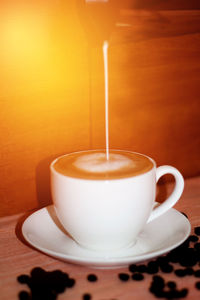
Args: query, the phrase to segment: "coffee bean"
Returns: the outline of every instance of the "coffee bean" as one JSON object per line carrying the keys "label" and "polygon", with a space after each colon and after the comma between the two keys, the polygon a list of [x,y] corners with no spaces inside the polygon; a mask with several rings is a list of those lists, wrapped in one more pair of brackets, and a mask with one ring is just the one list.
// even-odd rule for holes
{"label": "coffee bean", "polygon": [[92,298],[91,294],[87,293],[86,292],[83,296],[83,300],[91,300]]}
{"label": "coffee bean", "polygon": [[200,236],[200,226],[196,227],[194,229],[195,234],[199,236]]}
{"label": "coffee bean", "polygon": [[31,271],[31,274],[32,278],[37,278],[39,280],[43,279],[45,277],[46,273],[46,271],[39,267],[35,267],[37,268],[33,268]]}
{"label": "coffee bean", "polygon": [[189,241],[192,242],[197,242],[199,238],[195,235],[190,235],[189,237]]}
{"label": "coffee bean", "polygon": [[57,293],[63,293],[65,290],[67,286],[67,283],[69,279],[68,274],[64,273],[63,272],[59,270],[57,270],[50,272],[46,272],[46,275],[45,281],[43,281],[44,285],[46,280],[46,285],[51,287],[49,288]]}
{"label": "coffee bean", "polygon": [[89,274],[87,277],[88,281],[92,282],[96,282],[97,280],[97,276],[94,274]]}
{"label": "coffee bean", "polygon": [[200,250],[200,243],[199,242],[195,244],[194,247],[196,250]]}
{"label": "coffee bean", "polygon": [[27,275],[21,274],[23,275],[18,276],[17,279],[19,283],[24,284],[28,284],[30,277]]}
{"label": "coffee bean", "polygon": [[136,272],[137,272],[137,265],[135,264],[131,264],[129,267],[129,271],[133,273]]}
{"label": "coffee bean", "polygon": [[171,273],[173,270],[173,266],[171,264],[165,263],[167,264],[162,264],[161,263],[160,268],[163,273]]}
{"label": "coffee bean", "polygon": [[179,246],[175,249],[171,251],[178,251],[178,252],[185,248],[188,248],[189,246],[189,241],[190,243],[189,239],[190,238],[187,239]]}
{"label": "coffee bean", "polygon": [[195,283],[195,287],[199,290],[200,290],[200,281],[199,281]]}
{"label": "coffee bean", "polygon": [[182,250],[179,257],[179,263],[183,266],[187,267],[191,267],[195,265],[197,262],[198,261],[196,251],[192,248],[189,248]]}
{"label": "coffee bean", "polygon": [[[200,253],[199,244],[197,248],[197,250],[195,246],[196,255],[197,261],[199,264],[200,262]],[[196,243],[198,244],[200,243]],[[196,246],[196,244],[194,245]]]}
{"label": "coffee bean", "polygon": [[48,282],[49,283],[51,282],[52,287],[54,287],[58,293],[62,293],[66,288],[72,288],[75,284],[75,279],[71,278],[70,278],[68,274],[63,272],[59,270],[54,270],[56,271],[48,272],[49,277]]}
{"label": "coffee bean", "polygon": [[194,274],[194,270],[191,268],[189,267],[185,269],[185,274],[188,275],[193,275]]}
{"label": "coffee bean", "polygon": [[29,293],[26,291],[21,291],[19,294],[19,299],[22,300],[30,300],[31,299]]}
{"label": "coffee bean", "polygon": [[171,289],[175,289],[176,287],[176,283],[173,281],[169,281],[168,283],[167,281],[167,286]]}
{"label": "coffee bean", "polygon": [[169,263],[169,258],[168,257],[169,253],[167,256],[162,256],[157,258],[156,260],[158,264],[158,266],[162,265],[163,264]]}
{"label": "coffee bean", "polygon": [[147,265],[147,273],[150,274],[154,274],[158,273],[159,270],[157,261],[150,261]]}
{"label": "coffee bean", "polygon": [[138,265],[137,268],[137,272],[142,273],[146,273],[147,271],[147,266],[143,264],[142,265]]}
{"label": "coffee bean", "polygon": [[163,285],[161,286],[164,287],[164,279],[159,275],[154,275],[153,278],[153,282],[154,282],[159,285]]}
{"label": "coffee bean", "polygon": [[66,283],[66,285],[68,288],[72,288],[75,284],[75,279],[71,278],[69,278]]}
{"label": "coffee bean", "polygon": [[144,279],[144,278],[143,274],[139,273],[135,273],[132,275],[132,279],[136,281],[140,281]]}
{"label": "coffee bean", "polygon": [[164,291],[162,290],[153,290],[152,287],[148,290],[153,294],[154,294],[155,297],[160,298],[166,298],[165,295]]}
{"label": "coffee bean", "polygon": [[194,276],[200,278],[200,270],[197,270],[194,272]]}
{"label": "coffee bean", "polygon": [[182,298],[186,297],[188,293],[188,289],[187,288],[183,288],[185,289],[180,290],[178,296],[178,298]]}
{"label": "coffee bean", "polygon": [[163,297],[163,290],[165,286],[165,284],[164,280],[161,276],[157,275],[155,276],[153,276],[153,281],[152,281],[150,286],[149,291],[155,295],[157,297]]}
{"label": "coffee bean", "polygon": [[171,251],[167,254],[168,262],[177,263],[179,259],[179,254],[177,249]]}
{"label": "coffee bean", "polygon": [[160,290],[153,286],[152,285],[149,289],[149,290],[153,295],[154,293],[154,296],[158,298],[162,298],[165,297],[164,294],[163,290],[161,288]]}
{"label": "coffee bean", "polygon": [[161,290],[165,287],[165,283],[164,279],[160,276],[159,275],[155,275],[154,277],[153,275],[153,280],[151,286],[152,290],[157,290],[155,291],[160,290]]}
{"label": "coffee bean", "polygon": [[118,276],[120,280],[126,282],[124,281],[128,281],[130,277],[129,274],[125,273],[119,273]]}
{"label": "coffee bean", "polygon": [[174,272],[176,276],[181,277],[187,276],[186,275],[186,273],[184,269],[176,269]]}

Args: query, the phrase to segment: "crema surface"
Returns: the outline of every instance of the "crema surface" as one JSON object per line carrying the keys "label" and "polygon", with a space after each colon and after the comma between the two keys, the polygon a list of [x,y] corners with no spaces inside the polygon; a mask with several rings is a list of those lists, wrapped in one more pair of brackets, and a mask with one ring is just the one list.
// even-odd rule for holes
{"label": "crema surface", "polygon": [[77,178],[88,179],[116,179],[130,177],[138,175],[147,172],[153,168],[153,162],[147,157],[140,154],[135,153],[126,151],[118,150],[110,150],[109,155],[109,160],[106,159],[106,151],[92,150],[90,151],[85,151],[72,153],[61,157],[56,160],[53,166],[55,170],[63,175]]}

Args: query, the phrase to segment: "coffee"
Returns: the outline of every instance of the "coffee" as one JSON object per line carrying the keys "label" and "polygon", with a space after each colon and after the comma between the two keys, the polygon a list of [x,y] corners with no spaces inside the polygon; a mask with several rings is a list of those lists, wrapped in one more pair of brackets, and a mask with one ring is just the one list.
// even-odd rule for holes
{"label": "coffee", "polygon": [[66,176],[77,178],[98,180],[113,179],[117,179],[131,177],[145,173],[152,169],[154,165],[152,160],[145,156],[140,154],[126,151],[118,150],[109,150],[109,160],[107,160],[106,155],[106,151],[102,150],[89,150],[87,151],[77,152],[66,155],[59,158],[55,161],[54,165],[54,169],[59,173]]}
{"label": "coffee", "polygon": [[[147,223],[159,217],[170,209],[178,200],[182,193],[184,185],[184,181],[182,176],[178,170],[170,166],[163,166],[156,168],[153,160],[144,155],[121,150],[110,150],[109,159],[107,159],[105,150],[89,150],[69,154],[58,158],[51,163],[51,190],[52,198],[57,215],[61,223],[65,229],[76,242],[82,247],[92,250],[105,252],[105,257],[112,257],[112,251],[123,249],[133,246],[137,241],[137,237]],[[156,190],[156,183],[164,174],[172,174],[175,179],[175,188],[171,195],[160,206],[155,206]]]}

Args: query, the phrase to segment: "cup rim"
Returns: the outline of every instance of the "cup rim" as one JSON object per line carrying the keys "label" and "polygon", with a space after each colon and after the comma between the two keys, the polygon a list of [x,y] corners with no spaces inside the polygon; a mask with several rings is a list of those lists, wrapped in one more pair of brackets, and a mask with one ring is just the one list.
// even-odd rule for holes
{"label": "cup rim", "polygon": [[75,177],[63,174],[55,170],[54,165],[58,159],[72,154],[88,152],[88,151],[93,152],[100,151],[104,151],[105,153],[105,149],[89,149],[85,150],[75,151],[72,152],[61,155],[60,155],[56,158],[50,163],[50,170],[51,172],[56,174],[65,178],[70,178],[75,180],[90,181],[99,181],[97,182],[104,181],[113,181],[129,179],[134,178],[141,176],[150,172],[155,168],[156,168],[156,161],[147,155],[137,152],[124,149],[109,149],[109,151],[118,151],[131,153],[135,154],[140,155],[147,158],[152,162],[153,166],[151,169],[146,172],[136,175],[126,177],[122,178],[101,179],[84,178],[76,177]]}

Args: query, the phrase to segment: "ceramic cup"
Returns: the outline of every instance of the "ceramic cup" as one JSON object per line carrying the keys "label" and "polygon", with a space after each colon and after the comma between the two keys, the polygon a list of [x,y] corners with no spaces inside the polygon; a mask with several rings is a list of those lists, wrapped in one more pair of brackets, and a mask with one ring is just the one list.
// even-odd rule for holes
{"label": "ceramic cup", "polygon": [[[59,158],[53,161],[50,166],[51,174],[51,188],[52,198],[57,215],[60,221],[66,230],[75,241],[81,246],[92,250],[101,251],[113,251],[125,248],[131,246],[137,241],[137,237],[147,223],[159,217],[170,209],[179,199],[183,191],[184,185],[183,177],[177,169],[171,166],[165,165],[157,168],[155,162],[149,157],[142,155],[152,162],[152,168],[144,173],[127,177],[121,177],[117,179],[100,179],[80,178],[73,176],[65,175],[55,169],[55,164]],[[159,206],[155,206],[156,188],[156,183],[164,174],[172,174],[175,179],[175,186],[170,196]]]}

